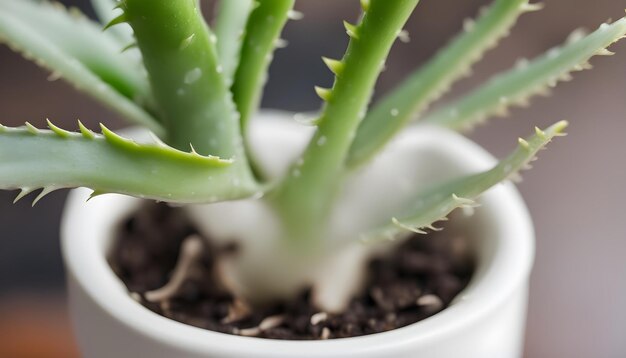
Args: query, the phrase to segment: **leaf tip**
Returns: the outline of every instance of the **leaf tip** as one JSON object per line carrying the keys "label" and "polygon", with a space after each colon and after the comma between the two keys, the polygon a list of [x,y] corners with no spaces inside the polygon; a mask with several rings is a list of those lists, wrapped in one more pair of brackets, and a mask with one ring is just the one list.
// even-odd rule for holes
{"label": "leaf tip", "polygon": [[136,42],[132,42],[122,48],[120,51],[120,53],[123,53],[130,50],[131,49],[138,47],[138,44]]}
{"label": "leaf tip", "polygon": [[358,27],[352,24],[347,21],[343,21],[344,26],[349,37],[354,38],[352,39],[358,40],[359,37],[358,32]]}
{"label": "leaf tip", "polygon": [[323,100],[327,102],[330,101],[330,100],[332,96],[332,90],[327,88],[324,88],[319,86],[315,86],[315,91],[318,96]]}
{"label": "leaf tip", "polygon": [[524,139],[520,137],[519,139],[518,137],[518,142],[522,148],[527,149],[527,150],[530,149],[530,144]]}
{"label": "leaf tip", "polygon": [[94,198],[102,195],[107,194],[107,192],[99,190],[95,189],[97,190],[93,190],[92,192],[86,200],[86,202],[88,202]]}
{"label": "leaf tip", "polygon": [[13,204],[15,204],[29,194],[35,190],[34,188],[24,187],[25,188],[21,188],[19,193],[17,195],[13,201]]}
{"label": "leaf tip", "polygon": [[95,133],[90,130],[79,120],[78,119],[78,124],[80,132],[84,138],[90,139],[94,139],[95,137]]}
{"label": "leaf tip", "polygon": [[118,16],[114,18],[110,21],[104,26],[102,31],[105,31],[110,28],[114,26],[119,24],[126,23],[128,20],[126,13],[123,13]]}
{"label": "leaf tip", "polygon": [[47,118],[46,120],[48,128],[57,135],[62,138],[66,138],[70,136],[72,133],[61,128],[55,125]]}
{"label": "leaf tip", "polygon": [[49,186],[51,187],[44,187],[41,191],[33,201],[32,203],[32,207],[34,207],[39,201],[52,192],[59,189],[60,188],[53,186]]}
{"label": "leaf tip", "polygon": [[569,122],[566,120],[562,120],[554,124],[545,131],[550,133],[554,136],[565,136],[564,130],[569,126]]}
{"label": "leaf tip", "polygon": [[332,72],[337,76],[340,76],[343,71],[345,66],[343,62],[338,60],[333,59],[326,57],[322,57],[323,61],[330,70]]}
{"label": "leaf tip", "polygon": [[536,125],[535,129],[535,133],[540,139],[545,141],[547,138],[547,136],[545,132],[538,127]]}
{"label": "leaf tip", "polygon": [[364,12],[365,12],[369,11],[370,5],[370,0],[360,0],[360,4],[363,11]]}
{"label": "leaf tip", "polygon": [[40,130],[36,127],[34,126],[29,122],[25,122],[25,126],[27,131],[30,133],[34,135],[36,135],[40,134]]}

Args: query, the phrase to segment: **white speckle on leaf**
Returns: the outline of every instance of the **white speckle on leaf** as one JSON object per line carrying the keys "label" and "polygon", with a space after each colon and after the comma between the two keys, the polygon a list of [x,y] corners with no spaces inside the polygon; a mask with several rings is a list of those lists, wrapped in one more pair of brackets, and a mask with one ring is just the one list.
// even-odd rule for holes
{"label": "white speckle on leaf", "polygon": [[288,14],[288,18],[292,20],[300,20],[305,16],[301,12],[293,10],[289,10]]}
{"label": "white speckle on leaf", "polygon": [[317,141],[317,145],[319,146],[323,146],[326,142],[327,140],[325,136],[321,136]]}
{"label": "white speckle on leaf", "polygon": [[391,108],[390,114],[394,117],[398,116],[399,114],[399,110],[397,108],[393,108],[392,110]]}
{"label": "white speckle on leaf", "polygon": [[548,58],[552,59],[558,56],[559,53],[559,49],[557,48],[553,48],[549,50],[548,49],[547,56]]}
{"label": "white speckle on leaf", "polygon": [[409,43],[410,42],[410,38],[409,33],[407,30],[400,30],[398,34],[398,38],[401,42],[405,43]]}
{"label": "white speckle on leaf", "polygon": [[279,49],[280,49],[284,48],[288,46],[288,41],[280,38],[275,41],[275,47]]}
{"label": "white speckle on leaf", "polygon": [[202,76],[202,70],[199,68],[195,68],[191,70],[190,70],[185,76],[184,80],[185,84],[192,84],[198,81]]}
{"label": "white speckle on leaf", "polygon": [[521,59],[518,59],[515,65],[516,69],[521,70],[522,70],[528,67],[529,63],[528,59],[524,58],[519,58]]}

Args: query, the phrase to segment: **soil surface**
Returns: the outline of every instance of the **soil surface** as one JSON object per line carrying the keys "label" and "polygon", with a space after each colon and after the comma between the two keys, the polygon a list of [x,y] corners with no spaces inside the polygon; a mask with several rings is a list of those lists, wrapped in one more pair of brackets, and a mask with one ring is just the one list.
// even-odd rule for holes
{"label": "soil surface", "polygon": [[418,322],[446,308],[457,294],[467,285],[474,269],[462,238],[446,234],[446,230],[425,235],[417,235],[403,242],[389,257],[372,259],[368,266],[369,278],[364,292],[352,299],[348,309],[342,314],[326,314],[312,305],[309,293],[305,291],[293,302],[277,302],[269,307],[253,309],[231,295],[215,278],[214,264],[216,255],[236,254],[235,247],[219,248],[210,247],[209,240],[197,240],[199,249],[195,259],[185,263],[187,271],[177,287],[163,298],[163,292],[150,296],[150,291],[154,292],[174,280],[177,265],[181,266],[179,255],[184,242],[198,233],[182,211],[162,204],[149,204],[123,224],[118,240],[113,246],[109,259],[111,267],[126,285],[132,297],[155,313],[186,324],[224,333],[276,339],[302,340],[342,338],[383,332]]}

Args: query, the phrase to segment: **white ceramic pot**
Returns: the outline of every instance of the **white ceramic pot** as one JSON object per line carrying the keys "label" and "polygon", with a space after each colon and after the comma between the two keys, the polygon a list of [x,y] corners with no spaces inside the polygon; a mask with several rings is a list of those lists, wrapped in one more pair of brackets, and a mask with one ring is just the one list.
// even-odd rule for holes
{"label": "white ceramic pot", "polygon": [[[460,357],[501,358],[522,356],[528,282],[534,254],[534,237],[532,223],[522,199],[512,184],[499,184],[482,197],[482,205],[468,221],[460,217],[457,228],[470,238],[478,263],[477,271],[470,284],[448,308],[432,317],[404,328],[369,336],[323,341],[283,341],[233,336],[200,329],[182,324],[155,314],[130,298],[124,286],[107,264],[106,257],[117,223],[138,207],[138,200],[118,195],[108,195],[97,197],[85,203],[90,191],[83,189],[73,191],[68,200],[62,226],[63,253],[67,267],[70,305],[77,340],[83,356],[89,358],[115,358],[148,357],[152,358],[249,357],[277,358],[310,357],[422,357]],[[410,168],[424,182],[450,178],[456,175],[486,169],[495,163],[494,159],[480,147],[461,136],[438,128],[416,127],[407,130],[385,149],[402,161],[396,168]],[[282,120],[268,120],[252,131],[257,141],[282,142],[276,135],[285,131],[273,130],[294,125]],[[284,113],[269,116],[285,117]]]}

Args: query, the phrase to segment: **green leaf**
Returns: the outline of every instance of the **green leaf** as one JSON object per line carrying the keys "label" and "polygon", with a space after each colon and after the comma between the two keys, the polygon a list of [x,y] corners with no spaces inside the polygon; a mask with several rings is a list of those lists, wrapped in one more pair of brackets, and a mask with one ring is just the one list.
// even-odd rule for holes
{"label": "green leaf", "polygon": [[187,149],[191,143],[199,153],[206,155],[211,154],[229,158],[236,157],[241,161],[246,161],[237,114],[217,56],[215,44],[217,39],[204,20],[197,1],[145,0],[124,0],[121,5],[124,15],[134,32],[150,77],[151,85],[164,120],[164,125],[167,129],[167,142],[178,149]]}
{"label": "green leaf", "polygon": [[352,168],[361,165],[371,158],[399,131],[450,88],[454,82],[469,74],[472,65],[480,60],[486,51],[496,46],[497,42],[508,33],[521,13],[541,9],[540,5],[528,3],[528,0],[498,0],[475,21],[468,19],[464,25],[464,31],[447,46],[437,53],[435,57],[414,73],[397,88],[370,111],[359,128],[347,160],[347,167]]}
{"label": "green leaf", "polygon": [[250,15],[245,30],[245,34],[241,50],[241,59],[236,71],[232,88],[233,97],[241,117],[241,123],[242,129],[245,133],[250,119],[258,108],[270,63],[282,30],[286,23],[290,12],[293,7],[295,0],[264,0],[259,2]]}
{"label": "green leaf", "polygon": [[583,70],[592,67],[587,61],[595,55],[609,55],[613,54],[605,48],[626,35],[626,17],[612,24],[604,24],[592,34],[582,37],[578,31],[573,33],[568,42],[560,48],[554,48],[543,55],[532,61],[521,60],[515,68],[496,76],[486,84],[467,95],[427,116],[424,121],[458,130],[467,130],[484,121],[489,117],[496,115],[505,116],[508,112],[508,108],[515,105],[520,106],[525,106],[531,97],[538,94],[546,94],[560,81],[567,81],[571,79],[570,72]]}
{"label": "green leaf", "polygon": [[99,26],[75,12],[70,14],[64,8],[46,3],[34,3],[30,1],[0,0],[0,39],[8,44],[13,49],[39,65],[52,71],[53,76],[61,76],[77,88],[87,93],[131,121],[144,125],[158,134],[163,134],[161,127],[153,117],[136,103],[135,99],[150,97],[146,79],[138,67],[120,53],[117,43],[101,31]]}
{"label": "green leaf", "polygon": [[[47,42],[49,46],[53,46],[60,52],[78,61],[103,80],[128,98],[146,98],[150,96],[147,78],[135,61],[131,60],[119,52],[123,48],[109,34],[103,33],[101,25],[90,20],[74,8],[67,10],[61,5],[44,2],[36,3],[29,0],[0,0],[0,24],[3,28],[0,35],[6,37],[8,42],[29,52],[38,58],[37,49],[30,45],[29,38],[35,38],[40,42]],[[19,28],[4,29],[13,25]],[[42,56],[41,60],[46,61]]]}
{"label": "green leaf", "polygon": [[375,84],[390,50],[402,28],[417,5],[418,0],[371,0],[359,24],[346,26],[346,31],[351,38],[341,66],[335,64],[331,67],[341,69],[336,77],[333,88],[327,91],[317,89],[325,101],[325,106],[318,124],[318,128],[300,161],[292,168],[291,175],[287,176],[275,196],[277,208],[285,215],[287,223],[293,225],[292,236],[298,231],[313,232],[324,220],[340,186],[345,160],[351,143],[372,95]]}
{"label": "green leaf", "polygon": [[491,170],[482,173],[471,175],[440,185],[417,196],[414,201],[415,205],[399,217],[392,219],[390,223],[365,234],[362,238],[366,241],[385,239],[394,239],[399,234],[408,230],[418,233],[426,233],[426,229],[439,230],[433,225],[438,221],[446,220],[447,216],[454,210],[458,208],[477,206],[475,200],[483,193],[500,182],[516,177],[520,170],[528,168],[528,164],[535,159],[537,152],[543,148],[556,136],[562,136],[568,122],[562,121],[553,125],[544,131],[536,128],[536,134],[526,139],[519,138],[519,147],[510,156],[503,160]]}
{"label": "green leaf", "polygon": [[72,133],[56,127],[50,123],[50,130],[40,130],[27,123],[26,127],[12,128],[0,126],[0,189],[22,189],[18,199],[39,188],[43,188],[43,195],[57,189],[85,186],[95,190],[95,194],[116,193],[174,203],[204,203],[248,197],[260,190],[244,168],[237,162],[199,155],[194,152],[186,153],[161,144],[139,144],[117,135],[103,126],[101,135],[92,132],[80,125],[81,133]]}
{"label": "green leaf", "polygon": [[246,24],[250,13],[255,3],[254,0],[221,0],[219,3],[218,15],[215,27],[215,33],[217,37],[217,51],[226,81],[230,83],[239,63],[241,48],[245,31]]}

